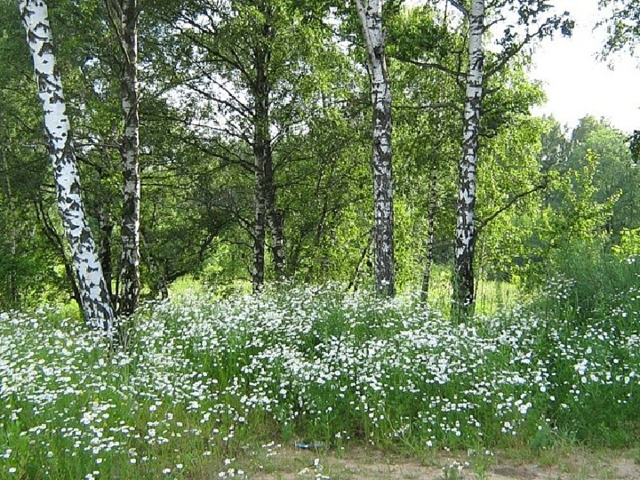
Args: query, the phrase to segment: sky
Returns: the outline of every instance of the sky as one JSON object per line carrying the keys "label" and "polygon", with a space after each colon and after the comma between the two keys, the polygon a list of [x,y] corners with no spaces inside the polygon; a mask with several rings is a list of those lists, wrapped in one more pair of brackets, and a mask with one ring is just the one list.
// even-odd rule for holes
{"label": "sky", "polygon": [[588,114],[607,119],[615,127],[630,134],[634,129],[640,129],[640,57],[633,58],[629,53],[622,53],[612,58],[613,70],[605,63],[594,58],[604,45],[606,33],[603,28],[593,30],[594,24],[603,17],[603,13],[598,11],[597,0],[555,0],[553,3],[559,11],[568,10],[576,22],[576,28],[571,38],[556,37],[542,41],[533,56],[533,67],[530,78],[542,81],[549,101],[543,106],[534,108],[534,114],[551,114],[561,123],[573,127],[577,124],[578,120]]}

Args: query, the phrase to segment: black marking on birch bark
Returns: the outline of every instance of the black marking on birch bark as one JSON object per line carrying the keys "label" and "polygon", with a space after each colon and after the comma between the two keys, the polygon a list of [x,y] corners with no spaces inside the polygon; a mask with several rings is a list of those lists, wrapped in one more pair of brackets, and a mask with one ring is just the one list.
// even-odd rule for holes
{"label": "black marking on birch bark", "polygon": [[482,35],[484,31],[484,0],[472,0],[469,16],[469,71],[467,78],[466,96],[464,114],[462,157],[459,166],[459,188],[457,206],[457,217],[455,251],[454,292],[453,299],[455,311],[470,312],[474,303],[474,250],[477,237],[477,230],[475,224],[476,178],[480,116],[481,112],[483,67],[484,53],[482,41]]}
{"label": "black marking on birch bark", "polygon": [[139,123],[137,71],[138,54],[137,39],[137,22],[138,16],[136,0],[120,0],[121,4],[121,40],[123,55],[123,69],[121,79],[121,101],[124,119],[121,147],[121,157],[123,184],[123,202],[121,228],[121,242],[122,248],[120,278],[121,291],[119,295],[119,313],[130,316],[138,306],[140,291],[140,274],[139,270],[140,256],[140,201],[141,191],[139,165]]}
{"label": "black marking on birch bark", "polygon": [[376,292],[386,296],[393,296],[395,292],[394,239],[392,157],[392,126],[391,107],[392,99],[385,57],[386,51],[382,20],[382,3],[378,0],[367,0],[365,9],[361,0],[355,0],[356,6],[363,30],[369,69],[372,106],[373,110],[372,127],[372,164],[374,180],[374,263]]}
{"label": "black marking on birch bark", "polygon": [[[104,280],[87,220],[82,207],[78,174],[71,138],[67,133],[69,126],[64,106],[64,99],[61,82],[56,73],[53,46],[48,25],[48,13],[46,3],[29,0],[20,0],[19,6],[33,63],[41,101],[44,113],[45,139],[49,145],[48,150],[53,169],[56,188],[58,208],[71,253],[71,262],[76,280],[78,296],[86,322],[91,326],[106,329],[109,333],[116,320],[105,287]],[[54,105],[58,104],[57,108],[48,109],[47,104]],[[41,32],[40,36],[35,33],[36,28]],[[61,132],[59,136],[54,135],[57,130]],[[60,139],[64,139],[64,144],[60,145]]]}

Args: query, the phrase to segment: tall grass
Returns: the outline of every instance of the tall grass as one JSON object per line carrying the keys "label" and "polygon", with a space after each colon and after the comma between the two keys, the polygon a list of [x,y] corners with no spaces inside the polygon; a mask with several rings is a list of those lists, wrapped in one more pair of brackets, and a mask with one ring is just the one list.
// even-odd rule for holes
{"label": "tall grass", "polygon": [[[485,278],[481,275],[476,281],[474,312],[483,315],[490,315],[512,309],[523,297],[514,284],[503,281]],[[445,264],[437,264],[432,267],[430,291],[428,297],[428,303],[431,308],[439,311],[449,317],[452,299],[452,279],[453,265]],[[420,288],[416,285],[414,289]]]}
{"label": "tall grass", "polygon": [[437,448],[522,447],[538,449],[552,445],[559,437],[614,447],[635,442],[640,412],[640,326],[637,319],[640,296],[635,289],[619,293],[608,315],[579,326],[524,308],[479,317],[461,326],[410,298],[383,301],[365,293],[345,294],[329,286],[278,290],[255,296],[233,296],[225,300],[186,289],[171,302],[147,303],[132,319],[128,348],[113,353],[98,334],[86,332],[80,324],[46,308],[30,314],[8,312],[0,314],[0,478],[222,478],[242,475],[240,461],[256,445],[270,445],[272,441],[342,447],[353,442],[397,446],[421,452]]}

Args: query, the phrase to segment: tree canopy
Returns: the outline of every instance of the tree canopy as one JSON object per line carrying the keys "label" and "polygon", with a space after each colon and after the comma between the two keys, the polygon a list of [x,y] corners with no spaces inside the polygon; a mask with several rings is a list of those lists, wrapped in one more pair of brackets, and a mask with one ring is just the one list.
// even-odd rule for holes
{"label": "tree canopy", "polygon": [[[259,290],[265,282],[339,282],[347,289],[376,288],[395,282],[387,292],[429,289],[429,273],[435,264],[452,271],[463,219],[473,219],[474,252],[467,265],[479,279],[499,278],[522,283],[540,277],[558,244],[577,238],[606,237],[607,248],[616,248],[640,223],[637,205],[637,145],[604,121],[586,116],[572,133],[553,120],[532,117],[530,108],[544,100],[543,89],[527,79],[532,41],[555,32],[569,33],[573,24],[565,12],[555,12],[545,1],[425,2],[415,7],[400,1],[309,2],[298,0],[177,1],[141,2],[128,13],[136,28],[137,58],[127,48],[125,2],[81,2],[57,1],[50,4],[51,28],[56,38],[55,55],[64,84],[85,208],[111,298],[123,302],[125,282],[139,274],[141,297],[164,296],[170,283],[183,275],[196,278],[222,293],[236,288]],[[47,170],[46,152],[29,55],[15,4],[3,0],[0,24],[0,173],[0,219],[6,227],[0,233],[0,309],[34,305],[45,299],[80,298],[72,256],[54,207],[55,187]],[[635,43],[636,3],[612,1],[615,7],[608,49],[612,51]],[[141,193],[127,197],[123,171],[133,109],[123,109],[125,98],[139,115],[136,158]],[[126,236],[135,223],[123,222],[133,197],[139,199],[139,237]],[[122,274],[130,258],[125,254],[135,240],[139,254],[139,273]],[[483,3],[483,16],[472,39],[471,4]],[[483,73],[468,85],[479,58],[470,41],[483,48]],[[464,158],[474,171],[473,186],[460,176]],[[463,189],[474,192],[473,203],[455,207]],[[135,94],[123,87],[135,72]],[[477,124],[469,127],[470,111]]]}

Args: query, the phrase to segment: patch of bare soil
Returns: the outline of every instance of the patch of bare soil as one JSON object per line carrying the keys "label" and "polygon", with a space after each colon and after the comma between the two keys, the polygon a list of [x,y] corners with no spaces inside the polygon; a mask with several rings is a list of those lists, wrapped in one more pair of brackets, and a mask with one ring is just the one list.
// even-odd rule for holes
{"label": "patch of bare soil", "polygon": [[485,455],[461,455],[457,456],[431,455],[421,460],[403,456],[386,454],[372,449],[350,449],[343,451],[309,451],[285,448],[270,449],[271,454],[260,459],[255,458],[256,463],[245,470],[248,477],[257,480],[398,480],[402,479],[415,480],[640,480],[640,467],[638,451],[599,451],[593,452],[580,449],[566,449],[560,452],[547,452],[537,456],[519,457],[513,454]]}

